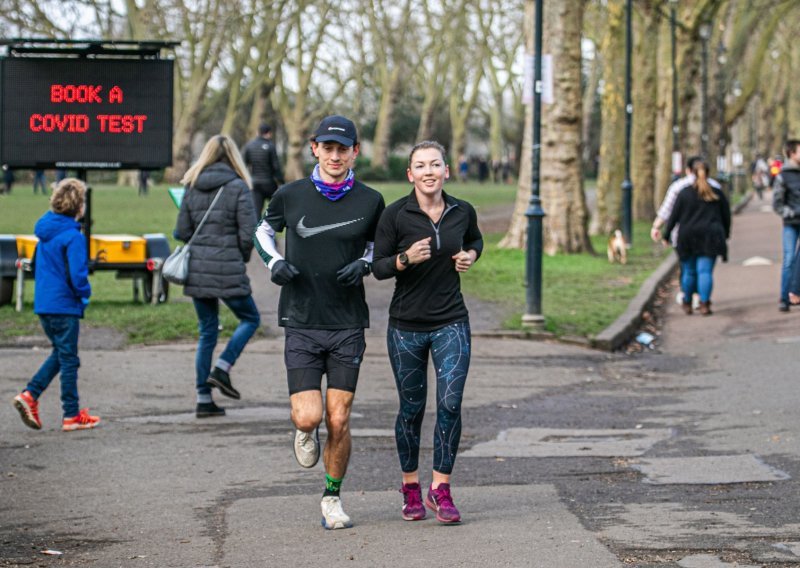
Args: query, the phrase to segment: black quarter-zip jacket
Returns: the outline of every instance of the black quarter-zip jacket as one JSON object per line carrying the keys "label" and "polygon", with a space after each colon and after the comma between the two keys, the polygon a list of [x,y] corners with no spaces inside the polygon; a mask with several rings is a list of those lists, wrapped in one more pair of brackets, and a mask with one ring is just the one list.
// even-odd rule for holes
{"label": "black quarter-zip jacket", "polygon": [[[409,195],[389,205],[382,214],[376,232],[373,265],[374,276],[378,279],[396,277],[395,288],[390,308],[390,325],[399,329],[413,331],[431,331],[456,322],[468,320],[468,311],[464,303],[460,287],[460,275],[455,269],[454,255],[461,250],[475,250],[480,257],[483,247],[483,239],[477,223],[477,216],[473,207],[465,201],[457,199],[443,192],[445,208],[437,224],[420,208],[414,189]],[[405,251],[414,243],[431,236],[431,258],[423,263],[410,265],[403,271],[396,270],[396,256]]]}

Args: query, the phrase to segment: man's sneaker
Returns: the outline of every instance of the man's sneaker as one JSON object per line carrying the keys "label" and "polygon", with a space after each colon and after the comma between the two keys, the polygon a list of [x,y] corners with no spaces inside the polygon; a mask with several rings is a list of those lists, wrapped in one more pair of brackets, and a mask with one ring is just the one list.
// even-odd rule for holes
{"label": "man's sneaker", "polygon": [[40,430],[42,426],[39,416],[38,409],[38,401],[33,398],[27,390],[14,397],[13,402],[14,406],[19,412],[23,422],[32,429]]}
{"label": "man's sneaker", "polygon": [[789,302],[785,301],[781,301],[780,303],[779,301],[779,311],[782,312],[789,312],[790,310],[790,306]]}
{"label": "man's sneaker", "polygon": [[293,447],[295,456],[298,463],[305,468],[313,468],[317,463],[320,456],[319,429],[318,426],[314,432],[307,433],[296,429]]}
{"label": "man's sneaker", "polygon": [[429,488],[425,504],[436,513],[437,520],[443,523],[457,523],[461,521],[461,517],[459,511],[455,506],[450,491],[450,485],[442,482],[437,489]]}
{"label": "man's sneaker", "polygon": [[424,519],[426,516],[426,511],[422,501],[421,486],[417,483],[404,484],[401,489],[404,499],[404,504],[402,510],[402,516],[405,521],[415,521]]}
{"label": "man's sneaker", "polygon": [[62,428],[63,431],[70,431],[95,428],[100,421],[100,417],[90,415],[87,408],[81,409],[77,416],[63,419]]}
{"label": "man's sneaker", "polygon": [[225,416],[226,412],[224,408],[217,406],[213,401],[206,403],[198,403],[196,407],[196,417],[201,418]]}
{"label": "man's sneaker", "polygon": [[349,528],[353,526],[352,522],[349,516],[343,511],[340,497],[336,496],[327,496],[322,498],[321,504],[322,516],[321,524],[324,528],[329,530]]}
{"label": "man's sneaker", "polygon": [[233,386],[230,379],[229,373],[216,366],[212,371],[207,381],[208,384],[219,389],[222,394],[226,396],[237,400],[241,398],[240,394]]}

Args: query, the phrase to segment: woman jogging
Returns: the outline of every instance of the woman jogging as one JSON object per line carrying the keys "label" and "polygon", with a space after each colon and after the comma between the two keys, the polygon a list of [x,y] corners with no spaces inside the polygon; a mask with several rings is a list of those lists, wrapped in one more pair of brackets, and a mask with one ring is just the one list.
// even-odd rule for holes
{"label": "woman jogging", "polygon": [[[250,284],[245,268],[253,248],[252,235],[257,221],[250,190],[250,178],[236,145],[227,135],[217,135],[208,141],[198,159],[188,170],[181,181],[187,188],[180,210],[174,237],[188,243],[207,211],[211,210],[205,222],[192,242],[188,278],[183,292],[192,298],[198,318],[199,338],[195,362],[197,399],[196,416],[201,418],[225,415],[225,410],[213,402],[211,392],[212,385],[227,397],[239,399],[240,395],[230,381],[230,371],[244,348],[260,325],[260,315],[252,298]],[[211,370],[211,363],[218,336],[218,320],[220,299],[241,321]]]}
{"label": "woman jogging", "polygon": [[432,355],[436,371],[437,391],[437,420],[434,437],[433,472],[425,503],[442,523],[457,523],[462,519],[450,493],[450,480],[461,434],[461,405],[470,359],[470,330],[468,314],[460,289],[460,273],[468,271],[481,254],[483,243],[474,208],[469,204],[446,194],[442,187],[449,175],[444,148],[437,142],[425,141],[416,145],[410,153],[407,177],[414,187],[410,194],[387,207],[382,215],[377,228],[373,269],[377,279],[397,278],[391,305],[387,344],[401,406],[395,424],[396,441],[402,473],[404,504],[401,514],[405,520],[425,519],[418,465],[421,427],[426,405],[428,356]]}

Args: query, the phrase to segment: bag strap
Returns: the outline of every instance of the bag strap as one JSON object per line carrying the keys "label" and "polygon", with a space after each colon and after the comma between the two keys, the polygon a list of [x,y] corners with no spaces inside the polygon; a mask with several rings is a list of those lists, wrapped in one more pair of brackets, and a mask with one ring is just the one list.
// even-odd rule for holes
{"label": "bag strap", "polygon": [[224,188],[223,184],[217,192],[211,204],[198,225],[189,241],[186,244],[186,246],[190,245],[191,243],[199,232],[206,221],[211,211],[214,207],[222,192]]}

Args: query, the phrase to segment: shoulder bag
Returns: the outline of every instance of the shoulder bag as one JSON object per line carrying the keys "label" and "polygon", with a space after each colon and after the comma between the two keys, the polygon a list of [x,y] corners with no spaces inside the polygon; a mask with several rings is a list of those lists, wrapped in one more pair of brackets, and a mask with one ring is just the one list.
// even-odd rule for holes
{"label": "shoulder bag", "polygon": [[223,185],[218,191],[211,204],[188,242],[184,245],[175,247],[175,249],[164,262],[162,269],[162,277],[169,282],[175,284],[184,285],[188,278],[190,254],[190,246],[196,235],[198,234],[225,187]]}

